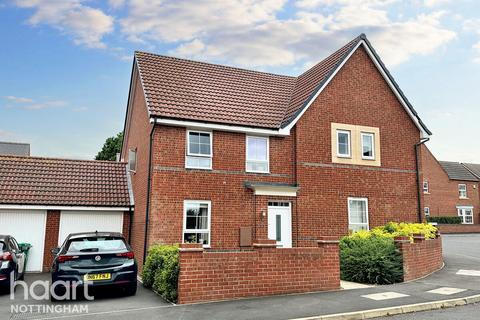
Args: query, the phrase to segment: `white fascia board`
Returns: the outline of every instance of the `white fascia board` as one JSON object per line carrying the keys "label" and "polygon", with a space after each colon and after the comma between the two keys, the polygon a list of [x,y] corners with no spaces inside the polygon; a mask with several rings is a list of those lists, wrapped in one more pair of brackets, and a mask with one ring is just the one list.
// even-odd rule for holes
{"label": "white fascia board", "polygon": [[285,196],[296,197],[298,188],[296,187],[288,187],[268,186],[255,186],[254,189],[254,193],[255,195],[276,196]]}
{"label": "white fascia board", "polygon": [[361,40],[353,49],[332,74],[317,92],[310,100],[307,104],[303,109],[291,123],[283,129],[289,132],[320,94],[336,75],[350,58],[357,49],[362,45],[366,50],[368,54],[383,77],[390,87],[391,89],[417,127],[419,128],[421,134],[421,138],[428,137],[428,134],[423,128],[416,117],[411,111],[406,102],[402,97],[385,72],[379,61],[377,59],[364,40]]}
{"label": "white fascia board", "polygon": [[231,132],[239,132],[248,134],[270,136],[286,136],[290,135],[290,130],[282,129],[277,130],[257,128],[252,127],[231,125],[223,124],[216,124],[204,122],[178,120],[162,118],[151,118],[149,122],[153,123],[170,126],[175,126],[186,127],[194,129],[204,129],[224,131]]}
{"label": "white fascia board", "polygon": [[0,204],[0,209],[21,210],[49,210],[70,211],[68,210],[75,211],[128,211],[131,209],[128,207],[99,207],[77,206],[56,206],[34,205],[16,205]]}

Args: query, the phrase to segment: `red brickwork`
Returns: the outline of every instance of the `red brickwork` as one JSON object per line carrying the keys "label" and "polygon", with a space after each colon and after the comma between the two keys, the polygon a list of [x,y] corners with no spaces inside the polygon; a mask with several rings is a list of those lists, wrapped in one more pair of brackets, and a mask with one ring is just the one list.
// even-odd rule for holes
{"label": "red brickwork", "polygon": [[397,246],[402,253],[403,257],[404,281],[411,281],[428,275],[435,271],[439,270],[443,266],[442,247],[442,241],[441,237],[434,239],[426,240],[422,237],[415,239],[415,243],[411,243],[408,241],[400,241],[396,242]]}
{"label": "red brickwork", "polygon": [[49,272],[50,268],[53,261],[53,255],[51,252],[52,249],[58,247],[59,224],[60,222],[60,211],[56,210],[47,210],[47,217],[45,235],[44,249],[43,268],[43,272]]}
{"label": "red brickwork", "polygon": [[190,248],[186,251],[180,250],[179,303],[187,303],[231,299],[246,297],[305,292],[339,289],[340,285],[339,270],[339,254],[338,241],[329,243],[319,243],[318,247],[279,249],[268,247],[254,247],[255,249],[246,251],[224,252],[194,251]]}
{"label": "red brickwork", "polygon": [[466,233],[480,233],[480,224],[440,224],[436,226],[439,230],[441,234],[447,234]]}
{"label": "red brickwork", "polygon": [[135,210],[132,220],[131,244],[135,252],[140,268],[143,264],[143,255],[146,213],[149,154],[150,133],[151,127],[148,117],[144,94],[139,80],[135,71],[133,75],[133,89],[130,97],[133,102],[134,108],[129,108],[127,116],[125,131],[125,136],[121,159],[128,162],[128,150],[131,148],[137,150],[137,162],[136,171],[131,173],[132,188],[134,192]]}
{"label": "red brickwork", "polygon": [[[457,206],[473,206],[473,218],[474,224],[480,224],[480,197],[478,188],[479,186],[477,182],[456,180],[450,180],[447,174],[440,165],[428,148],[425,145],[422,150],[423,179],[429,183],[429,193],[424,193],[424,207],[430,207],[430,216],[458,216],[457,210]],[[459,199],[458,184],[467,184],[467,193],[468,199]]]}

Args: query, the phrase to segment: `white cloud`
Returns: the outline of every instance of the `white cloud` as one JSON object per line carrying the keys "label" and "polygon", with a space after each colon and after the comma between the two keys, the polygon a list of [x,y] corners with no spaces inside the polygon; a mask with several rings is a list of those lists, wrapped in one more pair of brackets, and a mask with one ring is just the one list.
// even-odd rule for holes
{"label": "white cloud", "polygon": [[21,97],[11,96],[12,95],[8,96],[3,97],[7,100],[11,101],[15,103],[32,103],[33,101],[33,100],[29,98]]}
{"label": "white cloud", "polygon": [[54,108],[61,108],[69,104],[65,101],[61,100],[50,100],[36,101],[33,99],[21,97],[11,96],[5,96],[4,99],[15,104],[16,105],[7,105],[8,108],[14,108],[26,110],[40,110]]}
{"label": "white cloud", "polygon": [[425,6],[430,7],[432,7],[444,5],[449,3],[453,1],[451,0],[425,0],[424,2]]}
{"label": "white cloud", "polygon": [[123,7],[125,3],[125,0],[108,0],[109,6],[113,8],[113,9],[117,9]]}
{"label": "white cloud", "polygon": [[[467,19],[469,20],[465,20],[463,24],[463,28],[465,31],[472,32],[480,36],[480,19]],[[479,41],[473,45],[472,48],[474,50],[475,56],[473,59],[473,62],[478,63],[480,63],[480,41]]]}
{"label": "white cloud", "polygon": [[73,37],[74,43],[79,45],[83,45],[93,48],[103,48],[107,46],[101,41],[105,35],[112,32],[114,27],[114,18],[106,14],[99,9],[90,7],[82,4],[82,0],[14,0],[17,7],[35,9],[33,15],[29,18],[28,22],[33,25],[42,24],[47,24]]}
{"label": "white cloud", "polygon": [[250,26],[260,22],[274,19],[276,12],[282,8],[285,2],[284,0],[231,0],[227,1],[209,0],[195,1],[177,0],[131,0],[129,4],[129,15],[121,21],[122,31],[133,41],[156,40],[171,42],[182,41],[189,41],[197,37],[213,32]]}
{"label": "white cloud", "polygon": [[122,31],[130,40],[147,42],[156,41],[177,45],[169,53],[190,58],[232,63],[248,67],[268,67],[294,65],[308,65],[319,60],[360,33],[365,32],[373,42],[385,62],[391,66],[406,61],[415,55],[429,55],[455,37],[455,33],[441,26],[442,11],[414,16],[407,19],[399,17],[392,19],[388,13],[388,6],[400,0],[305,0],[295,2],[296,11],[288,18],[278,18],[284,6],[284,1],[267,0],[259,1],[247,0],[227,1],[205,0],[190,1],[130,0],[128,16],[121,20]]}

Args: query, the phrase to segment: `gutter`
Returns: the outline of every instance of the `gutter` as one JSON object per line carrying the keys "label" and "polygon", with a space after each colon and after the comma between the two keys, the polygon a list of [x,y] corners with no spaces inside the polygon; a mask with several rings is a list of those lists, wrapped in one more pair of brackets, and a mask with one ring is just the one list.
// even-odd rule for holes
{"label": "gutter", "polygon": [[151,187],[152,164],[152,157],[153,153],[152,151],[153,139],[153,135],[155,127],[156,121],[155,123],[156,118],[153,118],[152,128],[151,129],[149,141],[149,150],[148,173],[147,190],[146,209],[145,223],[144,238],[143,260],[143,264],[145,264],[148,248],[148,243],[147,245],[148,237],[149,220],[150,212]]}
{"label": "gutter", "polygon": [[419,151],[419,147],[430,140],[430,138],[423,138],[419,141],[421,142],[416,143],[414,147],[415,149],[416,170],[417,193],[418,199],[417,198],[418,205],[417,210],[418,208],[418,222],[422,224],[423,211],[421,205],[422,207],[421,200],[422,194],[422,190],[420,187],[420,168]]}

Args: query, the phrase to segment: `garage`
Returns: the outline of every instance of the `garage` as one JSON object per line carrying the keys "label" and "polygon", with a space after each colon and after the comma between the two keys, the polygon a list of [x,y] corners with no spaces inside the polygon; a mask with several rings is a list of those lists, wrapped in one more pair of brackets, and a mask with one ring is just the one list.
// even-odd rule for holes
{"label": "garage", "polygon": [[24,242],[32,244],[32,247],[29,252],[29,259],[26,270],[38,272],[42,270],[45,242],[46,218],[46,211],[42,210],[0,210],[0,234],[6,234],[11,235],[20,243]]}
{"label": "garage", "polygon": [[22,156],[0,156],[0,234],[12,235],[20,242],[32,244],[26,270],[32,272],[49,271],[55,256],[50,251],[59,246],[70,233],[90,231],[107,231],[122,232],[129,242],[129,225],[134,208],[133,198],[126,163],[111,161],[77,160]]}
{"label": "garage", "polygon": [[123,226],[123,212],[87,211],[61,211],[58,242],[60,246],[70,233],[101,231],[122,232]]}

